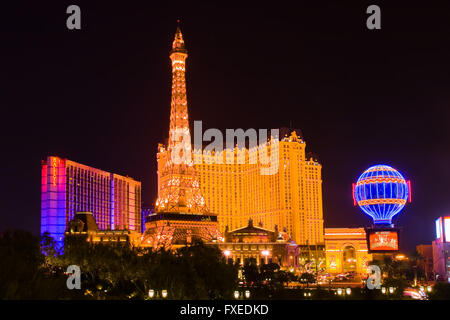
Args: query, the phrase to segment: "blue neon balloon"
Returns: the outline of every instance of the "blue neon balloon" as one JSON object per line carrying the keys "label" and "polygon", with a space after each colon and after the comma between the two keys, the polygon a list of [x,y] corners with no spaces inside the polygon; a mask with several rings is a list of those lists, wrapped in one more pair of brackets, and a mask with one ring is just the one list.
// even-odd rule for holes
{"label": "blue neon balloon", "polygon": [[375,165],[364,171],[358,179],[354,191],[355,198],[360,208],[367,214],[373,218],[374,224],[391,224],[392,218],[401,211],[404,207],[408,198],[409,192],[408,185],[403,176],[398,171],[391,167],[386,165]]}

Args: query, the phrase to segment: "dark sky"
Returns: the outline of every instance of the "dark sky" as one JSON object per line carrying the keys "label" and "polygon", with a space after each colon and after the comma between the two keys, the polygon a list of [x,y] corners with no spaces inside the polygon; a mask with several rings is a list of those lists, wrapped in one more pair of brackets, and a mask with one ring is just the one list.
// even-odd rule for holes
{"label": "dark sky", "polygon": [[[188,1],[181,5],[129,1],[115,2],[46,1],[37,3],[31,1],[2,4],[0,15],[0,102],[1,108],[0,231],[9,228],[22,228],[38,233],[40,220],[40,160],[49,155],[56,155],[98,168],[131,176],[143,182],[143,201],[153,203],[156,197],[156,145],[168,136],[171,72],[168,54],[179,18],[189,54],[187,62],[187,80],[190,120],[203,120],[203,128],[274,128],[292,125],[302,130],[308,150],[316,153],[323,165],[324,218],[326,227],[355,227],[368,225],[371,220],[352,204],[351,185],[368,166],[381,163],[392,165],[412,181],[413,200],[394,221],[403,227],[403,247],[409,250],[416,244],[430,242],[434,237],[434,218],[450,213],[450,128],[450,2],[423,2],[397,1],[393,3],[376,1],[296,1],[295,5],[278,2],[233,5],[228,2],[195,4]],[[79,4],[82,12],[82,31],[66,30],[66,7],[71,4]],[[366,29],[366,9],[369,4],[379,4],[382,12],[382,30]]]}

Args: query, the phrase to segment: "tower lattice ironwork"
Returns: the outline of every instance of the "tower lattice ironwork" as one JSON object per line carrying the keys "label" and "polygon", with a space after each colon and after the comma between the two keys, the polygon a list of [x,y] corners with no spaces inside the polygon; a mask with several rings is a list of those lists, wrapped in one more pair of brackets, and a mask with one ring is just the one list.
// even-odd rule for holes
{"label": "tower lattice ironwork", "polygon": [[166,152],[167,161],[162,171],[161,178],[161,185],[156,203],[156,212],[163,212],[192,213],[199,214],[205,214],[209,212],[204,197],[202,196],[198,177],[195,171],[193,163],[192,152],[187,103],[185,71],[185,62],[188,55],[185,46],[182,33],[178,25],[172,47],[170,57],[172,64],[172,89],[169,134],[169,139]]}

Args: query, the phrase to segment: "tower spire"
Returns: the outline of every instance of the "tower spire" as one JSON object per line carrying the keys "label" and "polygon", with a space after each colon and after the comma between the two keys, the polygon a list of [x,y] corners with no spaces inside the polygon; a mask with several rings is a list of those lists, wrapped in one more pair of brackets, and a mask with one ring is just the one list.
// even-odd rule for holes
{"label": "tower spire", "polygon": [[[185,71],[185,61],[188,55],[185,46],[182,34],[179,26],[178,25],[175,35],[170,54],[170,58],[172,62],[172,88],[171,107],[169,140],[168,149],[172,150],[175,144],[178,143],[180,138],[184,138],[184,146],[181,151],[189,153],[191,152],[191,143],[189,127],[186,90]],[[186,155],[184,158],[188,158]]]}
{"label": "tower spire", "polygon": [[175,52],[182,52],[187,53],[186,49],[185,48],[183,37],[180,27],[180,20],[177,20],[177,24],[178,23],[176,31],[174,40],[172,44],[172,53]]}

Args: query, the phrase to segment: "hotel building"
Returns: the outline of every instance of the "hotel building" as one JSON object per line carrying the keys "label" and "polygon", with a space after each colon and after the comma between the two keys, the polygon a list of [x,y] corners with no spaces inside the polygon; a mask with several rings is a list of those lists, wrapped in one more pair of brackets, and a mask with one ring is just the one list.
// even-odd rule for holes
{"label": "hotel building", "polygon": [[218,245],[227,259],[229,263],[236,263],[243,265],[253,259],[257,265],[261,265],[271,263],[276,263],[283,267],[299,267],[298,263],[299,249],[297,245],[294,241],[288,239],[282,232],[278,232],[278,230],[272,231],[253,225],[253,221],[250,219],[247,226],[229,232],[225,232],[225,242],[219,242]]}
{"label": "hotel building", "polygon": [[433,265],[435,280],[439,281],[450,282],[450,216],[443,216],[445,217],[440,217],[435,221],[436,227],[436,239],[432,243],[433,261]]}
{"label": "hotel building", "polygon": [[98,226],[91,212],[77,212],[73,220],[69,221],[68,227],[65,233],[65,237],[80,238],[85,239],[85,240],[94,244],[114,244],[125,243],[132,246],[139,246],[140,244],[141,233],[136,231],[126,229],[120,230],[99,230]]}
{"label": "hotel building", "polygon": [[[227,150],[221,154],[207,153],[202,150],[192,150],[194,171],[190,168],[191,159],[184,172],[195,172],[189,180],[183,177],[185,187],[183,192],[179,192],[180,180],[185,174],[171,173],[171,152],[174,143],[170,138],[167,146],[160,144],[157,152],[158,170],[158,199],[156,205],[157,211],[173,210],[195,212],[209,212],[217,215],[219,229],[223,234],[227,226],[231,230],[245,227],[249,219],[269,230],[279,229],[287,232],[297,244],[323,244],[323,222],[321,165],[315,158],[306,156],[306,144],[298,130],[290,130],[280,133],[279,143],[268,143],[267,151],[271,156],[273,144],[279,148],[276,170],[266,175],[261,174],[261,168],[266,166],[261,164],[258,147]],[[181,32],[178,28],[171,55],[173,72],[172,91],[172,103],[170,119],[170,137],[183,133],[188,137],[185,148],[190,155],[192,149],[188,118],[185,76],[185,61],[187,54]],[[231,153],[235,161],[230,165],[226,160],[226,155]],[[212,160],[218,157],[223,157],[222,165]],[[243,164],[235,160],[240,157],[246,158]],[[179,206],[185,202],[187,206]]]}
{"label": "hotel building", "polygon": [[[268,167],[253,159],[259,159],[260,148],[239,150],[235,149],[231,150],[235,158],[232,164],[227,164],[226,157],[227,149],[222,155],[224,164],[217,164],[212,161],[216,154],[194,153],[194,157],[203,157],[203,159],[194,161],[196,170],[199,175],[201,188],[207,204],[211,211],[218,214],[219,224],[221,232],[227,226],[232,230],[246,225],[246,222],[250,219],[270,230],[275,230],[276,226],[281,230],[285,230],[297,244],[314,244],[323,243],[323,219],[321,165],[318,161],[311,157],[307,158],[305,150],[307,145],[296,131],[279,130],[284,133],[278,144],[279,151],[278,168],[272,174],[266,175],[261,174],[261,168]],[[245,162],[240,165],[237,160],[238,154],[243,151],[245,155]],[[270,143],[267,148],[269,153],[273,151]]]}
{"label": "hotel building", "polygon": [[435,278],[434,280],[444,281],[446,282],[450,282],[450,243],[443,242],[439,239],[437,239],[432,242],[433,258],[433,271]]}
{"label": "hotel building", "polygon": [[142,223],[141,208],[141,182],[134,179],[94,168],[66,159],[50,156],[42,162],[41,169],[42,174],[41,181],[41,234],[48,231],[60,246],[69,222],[74,219],[76,212],[91,212],[100,230],[107,230],[126,229],[140,232]]}

